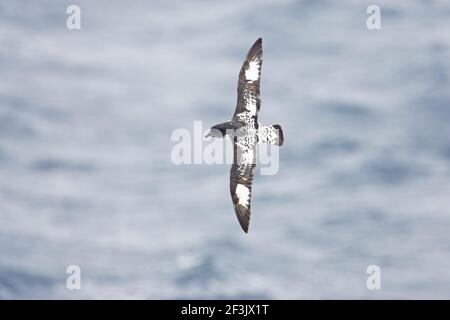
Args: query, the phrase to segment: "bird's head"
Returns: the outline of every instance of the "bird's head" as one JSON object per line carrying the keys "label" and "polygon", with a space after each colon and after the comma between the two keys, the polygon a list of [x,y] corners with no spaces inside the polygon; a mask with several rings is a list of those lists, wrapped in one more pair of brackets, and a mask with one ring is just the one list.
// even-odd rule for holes
{"label": "bird's head", "polygon": [[206,136],[207,137],[223,138],[224,137],[228,134],[232,134],[237,127],[236,126],[236,125],[231,122],[226,122],[224,123],[218,124],[212,127]]}
{"label": "bird's head", "polygon": [[223,138],[225,135],[225,130],[217,128],[215,125],[214,127],[212,127],[205,137]]}

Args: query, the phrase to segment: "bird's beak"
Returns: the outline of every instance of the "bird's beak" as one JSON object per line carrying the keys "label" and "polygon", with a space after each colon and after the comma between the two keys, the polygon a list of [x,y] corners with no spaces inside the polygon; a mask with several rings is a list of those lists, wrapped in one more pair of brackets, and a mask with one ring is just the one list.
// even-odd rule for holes
{"label": "bird's beak", "polygon": [[205,138],[212,137],[211,132],[210,130],[206,135]]}

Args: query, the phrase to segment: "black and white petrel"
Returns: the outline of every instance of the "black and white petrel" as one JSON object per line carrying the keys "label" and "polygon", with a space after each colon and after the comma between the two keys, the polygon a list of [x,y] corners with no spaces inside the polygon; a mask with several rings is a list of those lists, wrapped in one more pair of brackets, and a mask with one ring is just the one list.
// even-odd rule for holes
{"label": "black and white petrel", "polygon": [[230,190],[235,213],[244,232],[248,232],[251,211],[250,209],[253,175],[256,164],[256,149],[257,143],[263,142],[281,146],[284,140],[282,128],[278,125],[266,126],[261,126],[258,122],[258,114],[261,102],[260,97],[260,79],[263,53],[262,48],[262,40],[260,37],[252,46],[249,51],[243,64],[239,74],[237,93],[237,105],[233,116],[230,121],[213,126],[207,136],[218,137],[225,137],[227,134],[233,138],[234,156],[230,174]]}

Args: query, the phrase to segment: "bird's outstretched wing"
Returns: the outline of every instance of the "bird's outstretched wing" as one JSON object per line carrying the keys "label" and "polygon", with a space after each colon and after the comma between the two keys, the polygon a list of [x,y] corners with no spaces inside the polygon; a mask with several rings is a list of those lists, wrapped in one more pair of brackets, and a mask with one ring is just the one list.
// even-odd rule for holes
{"label": "bird's outstretched wing", "polygon": [[251,200],[253,176],[254,169],[256,165],[256,158],[257,130],[258,128],[257,115],[260,108],[260,81],[262,61],[262,40],[260,37],[252,46],[248,53],[240,71],[237,92],[238,93],[236,109],[233,118],[233,120],[242,124],[242,131],[243,135],[236,134],[234,137],[234,162],[231,168],[230,175],[230,190],[234,208],[236,215],[243,230],[247,233],[249,226],[251,210]]}
{"label": "bird's outstretched wing", "polygon": [[253,172],[256,164],[243,165],[233,164],[231,169],[230,176],[230,190],[234,208],[236,215],[241,226],[243,230],[247,233],[249,226],[251,211],[251,196],[252,192]]}
{"label": "bird's outstretched wing", "polygon": [[234,115],[235,118],[237,115],[245,112],[256,118],[258,112],[260,108],[260,83],[261,69],[263,57],[262,44],[262,38],[259,38],[251,47],[241,68],[239,75],[237,94],[237,103]]}

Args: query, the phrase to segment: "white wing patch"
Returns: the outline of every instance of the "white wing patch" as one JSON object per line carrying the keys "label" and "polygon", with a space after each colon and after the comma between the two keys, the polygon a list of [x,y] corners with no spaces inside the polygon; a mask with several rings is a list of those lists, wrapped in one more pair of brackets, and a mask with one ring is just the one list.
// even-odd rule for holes
{"label": "white wing patch", "polygon": [[253,60],[249,62],[249,65],[248,69],[245,70],[245,75],[246,81],[255,81],[259,80],[260,72],[260,61],[253,61]]}
{"label": "white wing patch", "polygon": [[236,194],[239,200],[239,204],[248,208],[249,203],[250,199],[250,192],[249,188],[242,184],[237,184],[236,190]]}

